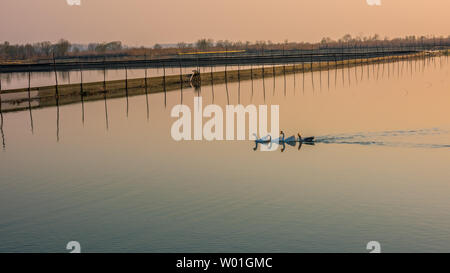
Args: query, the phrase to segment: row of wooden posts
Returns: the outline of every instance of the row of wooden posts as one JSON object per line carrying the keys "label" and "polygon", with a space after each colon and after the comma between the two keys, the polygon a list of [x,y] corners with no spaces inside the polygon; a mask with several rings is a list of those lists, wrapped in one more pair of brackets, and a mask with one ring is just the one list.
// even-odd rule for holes
{"label": "row of wooden posts", "polygon": [[[60,96],[59,90],[58,75],[56,67],[56,61],[54,60],[55,93],[56,100],[57,104]],[[99,93],[107,93],[106,68],[106,64],[103,69],[103,90]],[[80,94],[83,98],[86,94],[83,89],[83,70],[81,67],[80,72]],[[128,92],[129,88],[128,83],[128,67],[125,65],[125,94],[128,98]],[[167,93],[166,82],[166,68],[163,63],[163,76],[162,80],[163,86],[163,91]],[[31,73],[29,70],[28,75],[28,94],[29,102],[31,99]],[[148,80],[147,67],[145,71],[144,85],[145,91],[148,95]],[[184,84],[181,62],[179,67],[180,71],[180,89],[183,89],[183,82]],[[1,78],[0,81],[0,112],[2,112],[2,97]],[[227,64],[225,64],[224,75],[225,73],[225,83],[228,83],[228,74]],[[389,61],[400,58],[398,56],[393,56],[389,55],[384,61]],[[211,64],[210,76],[212,84],[214,81],[213,66]],[[237,75],[239,83],[241,79],[240,70],[240,65],[238,65]],[[250,76],[252,80],[254,75],[253,70],[253,64],[250,67]],[[369,60],[359,59],[359,64],[368,63],[371,61]],[[314,63],[311,55],[310,65],[309,70],[312,71]],[[334,55],[334,67],[337,67],[338,61],[336,55]],[[262,63],[262,78],[265,78],[265,67]],[[201,74],[199,74],[198,83],[197,87],[201,87]],[[286,77],[286,63],[282,67],[284,76]],[[275,67],[275,62],[272,68],[272,74],[276,76]],[[302,71],[305,72],[305,62],[302,62]],[[330,68],[330,60],[327,60],[327,67]],[[294,64],[293,69],[297,72],[296,64]],[[350,66],[350,58],[347,61],[348,66]],[[358,65],[357,60],[353,64]],[[345,59],[342,64],[345,66]]]}
{"label": "row of wooden posts", "polygon": [[[28,72],[28,106],[31,124],[31,132],[34,133],[34,130],[31,101],[31,72]],[[4,120],[2,108],[1,90],[1,77],[0,80],[0,132],[2,139],[2,146],[5,150],[5,138],[3,128]],[[109,128],[109,124],[107,104],[106,87],[106,67],[104,70],[104,82],[103,80],[104,93],[105,117],[107,131]],[[55,90],[56,96],[57,131],[56,133],[58,142],[60,140],[59,115],[59,95],[57,87]],[[80,70],[81,74],[81,81],[80,85],[81,91],[82,121],[84,125],[84,99],[82,77],[82,70]],[[147,82],[147,69],[145,69],[145,89],[147,108],[147,119],[149,119],[148,85]],[[127,117],[128,115],[128,84],[126,79],[125,90],[126,88],[127,110]],[[265,90],[265,81],[264,79],[265,75],[264,71],[265,67],[263,63],[262,66],[263,89]],[[225,83],[228,103],[229,103],[228,84],[227,76],[225,78]],[[283,64],[283,71],[285,83],[285,88],[286,86],[286,64]],[[214,85],[213,69],[211,65],[210,76],[211,74],[211,84]],[[253,83],[253,64],[250,67],[251,82]],[[238,82],[240,83],[240,67],[238,64]],[[127,80],[128,74],[128,68],[125,66],[125,75]],[[303,75],[304,75],[305,69],[305,64],[303,61],[302,66]],[[182,68],[180,65],[180,80],[182,80]],[[314,81],[313,74],[312,72],[311,80],[314,88]],[[55,81],[58,82],[56,70],[55,68]],[[272,72],[275,76],[275,68],[273,65]],[[359,64],[362,65],[365,61],[360,60]],[[327,61],[327,67],[330,67],[330,61]],[[391,56],[385,61],[392,61]],[[225,66],[225,76],[227,73],[227,66]],[[181,97],[183,93],[182,90],[183,86],[181,84]],[[165,77],[165,66],[163,66],[164,72],[164,79]],[[350,70],[350,63],[348,62],[348,67]],[[303,78],[303,89],[305,83]],[[275,78],[274,80],[274,91],[275,89]],[[252,85],[252,95],[253,93],[253,84]],[[369,76],[369,67],[367,70]],[[166,104],[166,95],[164,98]],[[391,69],[389,65],[387,69]],[[320,73],[320,77],[322,77],[322,73]],[[399,74],[400,68],[398,65]],[[328,76],[328,83],[329,81],[329,74]],[[265,91],[264,93],[264,100],[265,98]],[[355,73],[356,79],[358,78]],[[239,86],[239,91],[240,93],[240,85]],[[285,89],[285,96],[286,94],[286,88]],[[447,63],[448,61],[448,55],[447,57]],[[369,63],[368,59],[366,63]],[[313,64],[311,63],[311,69]],[[411,74],[412,72],[412,66],[411,68]],[[337,60],[335,60],[336,64]],[[239,99],[240,101],[240,94]],[[322,79],[321,80],[322,85]]]}

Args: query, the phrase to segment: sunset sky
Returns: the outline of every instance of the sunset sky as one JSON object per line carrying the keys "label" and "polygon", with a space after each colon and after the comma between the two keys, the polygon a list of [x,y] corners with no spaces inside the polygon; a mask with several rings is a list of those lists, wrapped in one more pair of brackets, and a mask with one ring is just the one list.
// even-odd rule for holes
{"label": "sunset sky", "polygon": [[450,0],[382,0],[382,6],[370,6],[363,0],[214,0],[81,0],[81,6],[69,6],[65,0],[0,0],[0,42],[22,43],[48,40],[53,41],[64,38],[76,43],[83,43],[119,40],[130,46],[144,45],[148,46],[159,43],[193,42],[200,38],[223,39],[249,41],[263,40],[282,41],[286,39],[290,41],[318,41],[323,37],[339,38],[348,33],[354,35],[372,35],[376,33],[384,37],[395,37],[409,35],[450,35],[450,18],[448,14],[450,7]]}

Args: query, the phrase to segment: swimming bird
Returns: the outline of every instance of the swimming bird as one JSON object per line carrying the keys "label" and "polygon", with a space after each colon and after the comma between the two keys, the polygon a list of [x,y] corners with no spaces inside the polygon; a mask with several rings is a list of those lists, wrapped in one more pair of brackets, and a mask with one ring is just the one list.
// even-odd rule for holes
{"label": "swimming bird", "polygon": [[285,135],[283,131],[280,131],[280,137],[272,140],[271,142],[274,143],[281,144],[285,142]]}
{"label": "swimming bird", "polygon": [[269,135],[263,138],[259,138],[259,140],[256,134],[252,134],[255,136],[255,148],[254,146],[253,150],[256,151],[258,147],[258,144],[268,144],[270,143],[271,145],[272,139],[270,135]]}
{"label": "swimming bird", "polygon": [[293,135],[289,137],[284,140],[284,142],[292,146],[294,146],[297,141],[294,135]]}
{"label": "swimming bird", "polygon": [[313,143],[315,138],[316,137],[312,137],[302,138],[300,134],[301,133],[298,133],[298,137],[297,142],[302,143]]}
{"label": "swimming bird", "polygon": [[265,136],[267,137],[260,138],[258,139],[256,134],[254,134],[255,138],[255,143],[259,143],[264,144],[269,143],[273,140],[272,139],[270,135]]}
{"label": "swimming bird", "polygon": [[285,136],[284,132],[282,131],[280,131],[280,142],[284,142]]}

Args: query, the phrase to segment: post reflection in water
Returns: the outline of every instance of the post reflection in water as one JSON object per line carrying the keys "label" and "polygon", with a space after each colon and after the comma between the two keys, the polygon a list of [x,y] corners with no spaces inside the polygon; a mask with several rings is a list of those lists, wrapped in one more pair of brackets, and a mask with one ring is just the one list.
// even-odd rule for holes
{"label": "post reflection in water", "polygon": [[286,84],[286,67],[284,63],[283,65],[283,69],[284,83],[284,96],[286,96],[286,87],[287,89]]}
{"label": "post reflection in water", "polygon": [[241,94],[241,89],[240,74],[240,66],[238,63],[238,104],[240,104]]}
{"label": "post reflection in water", "polygon": [[250,67],[251,83],[251,98],[253,99],[254,92],[254,88],[253,73],[253,65],[252,63]]}
{"label": "post reflection in water", "polygon": [[128,90],[128,70],[126,66],[125,67],[125,84],[126,100],[126,115],[128,119],[129,111],[129,107]]}
{"label": "post reflection in water", "polygon": [[163,66],[163,83],[164,99],[164,106],[167,107],[167,98],[166,81],[166,68],[164,63]]}
{"label": "post reflection in water", "polygon": [[296,93],[296,82],[297,66],[296,68],[297,63],[295,61],[292,63],[291,64],[293,68],[293,84],[294,96]]}
{"label": "post reflection in water", "polygon": [[331,70],[330,66],[330,62],[328,58],[327,63],[327,81],[328,91],[330,91],[330,68]]}
{"label": "post reflection in water", "polygon": [[80,97],[81,101],[82,115],[82,123],[84,127],[85,119],[84,102],[84,97],[85,93],[83,89],[83,69],[81,68],[79,72],[80,74]]}
{"label": "post reflection in water", "polygon": [[3,114],[0,110],[0,131],[2,139],[2,147],[4,151],[6,149],[5,138],[3,127],[4,119]]}
{"label": "post reflection in water", "polygon": [[313,58],[311,54],[310,67],[311,74],[310,72],[311,78],[312,87],[313,93],[315,89],[314,84],[314,78],[313,63]]}
{"label": "post reflection in water", "polygon": [[214,94],[214,82],[213,67],[212,63],[210,63],[210,73],[211,87],[212,103],[214,104],[215,95]]}
{"label": "post reflection in water", "polygon": [[350,60],[348,60],[347,63],[348,77],[348,81],[350,87],[351,85],[351,71]]}
{"label": "post reflection in water", "polygon": [[[144,74],[145,80],[145,91],[146,103],[146,107],[147,121],[149,121],[149,108],[148,91],[148,70],[146,66],[145,69],[145,76]],[[145,61],[147,61],[147,55],[145,55]],[[181,76],[181,69],[180,71],[180,78]],[[182,88],[182,83],[181,86]]]}
{"label": "post reflection in water", "polygon": [[59,102],[59,96],[57,96],[56,99],[56,130],[56,134],[57,142],[61,141],[60,140],[60,119]]}
{"label": "post reflection in water", "polygon": [[106,91],[104,94],[104,101],[105,117],[106,129],[108,132],[109,128],[109,124],[108,113],[107,100]]}
{"label": "post reflection in water", "polygon": [[319,63],[319,83],[320,81],[319,87],[320,85],[319,89],[321,93],[322,90],[322,71],[321,67],[322,63],[320,61]]}
{"label": "post reflection in water", "polygon": [[305,91],[305,64],[306,63],[302,62],[302,80],[303,78],[302,83],[303,87],[302,85],[302,91],[304,95]]}
{"label": "post reflection in water", "polygon": [[262,76],[263,90],[264,104],[266,101],[266,97],[265,82],[265,73],[264,62],[262,65]]}
{"label": "post reflection in water", "polygon": [[5,138],[4,132],[3,130],[3,126],[4,120],[2,108],[2,74],[0,71],[0,132],[2,139],[2,149],[4,150],[6,149]]}

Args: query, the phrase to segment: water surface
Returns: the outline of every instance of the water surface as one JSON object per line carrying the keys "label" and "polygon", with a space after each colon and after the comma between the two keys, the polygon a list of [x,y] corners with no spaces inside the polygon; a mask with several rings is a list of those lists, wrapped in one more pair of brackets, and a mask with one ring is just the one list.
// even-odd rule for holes
{"label": "water surface", "polygon": [[[139,96],[90,102],[76,104],[11,113],[3,113],[2,138],[4,149],[0,153],[0,252],[65,252],[67,241],[80,241],[84,252],[366,252],[365,247],[368,241],[379,241],[384,252],[448,252],[450,244],[450,171],[448,167],[450,162],[450,87],[448,58],[440,58],[373,65],[277,77],[203,87],[199,90],[188,89],[149,95]],[[251,141],[208,141],[175,142],[170,135],[170,128],[175,120],[169,116],[171,109],[182,101],[193,109],[195,96],[202,96],[204,104],[276,104],[280,105],[280,126],[289,136],[301,132],[303,136],[315,135],[319,141],[313,146],[289,147],[283,152],[255,152]],[[11,87],[23,84],[23,77],[8,83]]]}

